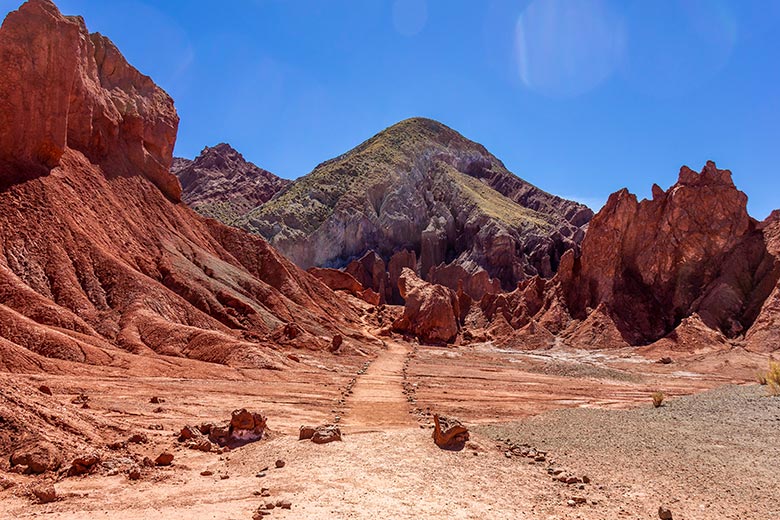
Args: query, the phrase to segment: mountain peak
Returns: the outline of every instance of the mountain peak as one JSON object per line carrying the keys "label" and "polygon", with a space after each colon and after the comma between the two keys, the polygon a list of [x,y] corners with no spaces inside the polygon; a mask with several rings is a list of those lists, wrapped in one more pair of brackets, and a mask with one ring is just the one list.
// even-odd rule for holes
{"label": "mountain peak", "polygon": [[550,195],[516,176],[482,146],[441,123],[427,118],[410,118],[387,128],[344,154],[323,163],[272,200],[248,214],[241,224],[248,229],[261,234],[301,267],[341,266],[373,249],[385,259],[404,249],[416,252],[420,262],[420,276],[429,280],[428,269],[455,262],[471,272],[482,268],[506,287],[513,287],[519,279],[538,274],[552,276],[564,251],[577,247],[584,233],[581,227],[592,218],[592,211],[580,204]]}
{"label": "mountain peak", "polygon": [[290,183],[248,161],[228,143],[220,143],[212,147],[205,146],[199,156],[192,160],[177,160],[172,170],[181,182],[183,191],[183,200],[200,213],[228,224],[232,223],[246,212],[267,201]]}

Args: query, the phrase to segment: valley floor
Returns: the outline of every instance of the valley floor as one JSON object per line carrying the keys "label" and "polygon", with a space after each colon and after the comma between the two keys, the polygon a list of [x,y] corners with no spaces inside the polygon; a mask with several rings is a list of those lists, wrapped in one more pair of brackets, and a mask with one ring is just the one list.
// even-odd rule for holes
{"label": "valley floor", "polygon": [[[559,349],[543,352],[500,352],[488,344],[447,349],[422,346],[391,339],[369,365],[366,358],[300,354],[300,369],[282,372],[237,372],[234,380],[37,376],[3,376],[5,384],[21,380],[51,386],[56,406],[71,407],[70,400],[81,392],[90,396],[91,413],[148,435],[151,441],[136,448],[153,457],[164,449],[176,455],[172,467],[145,469],[141,480],[129,481],[124,471],[113,475],[105,468],[91,476],[66,478],[55,483],[60,500],[49,504],[32,504],[25,491],[32,478],[1,472],[2,477],[17,484],[0,493],[0,518],[247,519],[266,501],[290,500],[292,509],[272,509],[268,518],[402,518],[655,519],[661,504],[672,510],[675,519],[767,519],[780,517],[776,463],[780,456],[780,398],[767,397],[766,387],[743,385],[767,360],[737,350],[690,354],[665,365],[632,352],[588,352]],[[269,415],[270,438],[220,455],[181,448],[174,438],[183,425],[226,420],[232,410],[243,407]],[[462,451],[441,451],[431,441],[431,412],[453,415],[471,428],[471,440]],[[299,425],[330,422],[339,418],[344,441],[321,445],[296,440]],[[589,483],[566,484],[552,479],[558,469],[565,475],[588,478]],[[649,393],[660,389],[669,396],[664,407],[653,409]],[[539,462],[520,453],[530,447],[546,453]],[[166,401],[158,405],[149,403],[150,396],[161,396]],[[270,497],[258,497],[261,488],[269,488]],[[285,461],[284,468],[274,468],[277,458]],[[163,430],[148,429],[158,423]]]}

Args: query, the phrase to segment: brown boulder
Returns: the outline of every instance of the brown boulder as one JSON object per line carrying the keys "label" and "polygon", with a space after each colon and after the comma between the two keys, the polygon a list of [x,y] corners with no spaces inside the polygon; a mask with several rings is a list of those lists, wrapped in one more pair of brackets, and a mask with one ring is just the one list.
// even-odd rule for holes
{"label": "brown boulder", "polygon": [[334,425],[324,425],[316,428],[311,438],[311,441],[316,444],[323,444],[335,441],[341,441],[341,432],[339,427]]}
{"label": "brown boulder", "polygon": [[331,342],[331,346],[329,347],[329,351],[333,353],[337,352],[340,348],[343,342],[343,338],[341,335],[337,334],[338,335],[334,335]]}
{"label": "brown boulder", "polygon": [[40,474],[49,471],[56,471],[62,464],[62,455],[59,449],[49,441],[39,440],[26,443],[21,447],[14,451],[10,458],[11,467],[18,466],[23,466],[27,468],[25,472],[36,474]]}
{"label": "brown boulder", "polygon": [[85,474],[91,472],[100,461],[101,460],[99,455],[95,453],[84,455],[78,457],[73,460],[71,466],[68,471],[68,476],[76,476]]}
{"label": "brown boulder", "polygon": [[47,482],[43,482],[36,485],[31,489],[31,492],[38,502],[42,504],[53,502],[57,499],[57,495],[56,490],[53,484]]}
{"label": "brown boulder", "polygon": [[395,330],[412,333],[423,341],[430,343],[448,343],[454,340],[458,332],[457,314],[458,304],[456,296],[451,290],[443,286],[430,284],[418,278],[411,269],[405,267],[399,280],[400,295],[405,299],[404,313],[393,325]]}
{"label": "brown boulder", "polygon": [[157,466],[168,466],[172,464],[174,458],[173,454],[167,452],[163,452],[155,459],[154,464]]}
{"label": "brown boulder", "polygon": [[308,440],[312,438],[316,431],[316,428],[311,426],[306,426],[302,425],[299,430],[299,440]]}
{"label": "brown boulder", "polygon": [[464,448],[466,443],[469,439],[468,429],[457,420],[434,414],[434,428],[432,436],[436,445],[443,449],[452,450],[460,450]]}

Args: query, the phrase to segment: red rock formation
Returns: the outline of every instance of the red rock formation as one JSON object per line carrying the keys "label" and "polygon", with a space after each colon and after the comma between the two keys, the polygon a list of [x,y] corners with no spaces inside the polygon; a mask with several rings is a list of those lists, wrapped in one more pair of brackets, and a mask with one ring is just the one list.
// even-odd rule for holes
{"label": "red rock formation", "polygon": [[192,161],[184,159],[175,159],[172,170],[181,182],[183,192],[182,199],[200,214],[220,221],[231,226],[238,219],[259,205],[269,200],[277,193],[289,185],[291,181],[283,179],[245,160],[243,156],[229,145],[222,143],[212,147],[205,147],[200,155]]}
{"label": "red rock formation", "polygon": [[462,286],[464,292],[477,302],[486,294],[494,294],[502,292],[499,280],[492,279],[485,270],[479,268],[474,272],[469,272],[459,264],[453,263],[447,265],[441,264],[431,268],[428,273],[428,279],[431,283],[443,285],[457,291],[459,286]]}
{"label": "red rock formation", "polygon": [[417,268],[417,260],[415,252],[404,249],[393,254],[387,265],[389,281],[389,285],[391,289],[391,298],[390,303],[397,304],[402,304],[403,300],[400,295],[398,284],[401,273],[404,268],[409,268],[416,272]]}
{"label": "red rock formation", "polygon": [[81,17],[63,17],[50,0],[31,0],[5,19],[0,36],[0,157],[0,188],[44,174],[60,163],[66,147],[83,153],[91,162],[105,167],[114,175],[145,174],[170,200],[179,201],[181,194],[180,182],[169,171],[179,121],[171,98],[150,79],[129,65],[111,42],[100,34],[89,34]]}
{"label": "red rock formation", "polygon": [[405,299],[404,314],[392,325],[396,330],[411,333],[428,343],[448,343],[454,340],[458,332],[458,323],[456,318],[459,314],[458,301],[453,291],[443,286],[431,284],[419,279],[411,269],[404,267],[399,282],[400,295]]}
{"label": "red rock formation", "polygon": [[776,210],[760,225],[767,251],[771,258],[763,267],[767,273],[762,280],[762,289],[766,290],[771,287],[768,297],[762,301],[756,299],[756,303],[760,302],[760,307],[754,322],[746,334],[746,349],[756,352],[770,352],[780,350],[780,210]]}
{"label": "red rock formation", "polygon": [[345,291],[361,299],[365,289],[362,284],[355,279],[351,274],[340,270],[328,268],[311,268],[307,271],[334,291]]}
{"label": "red rock formation", "polygon": [[120,366],[150,374],[176,370],[182,364],[160,356],[171,356],[232,365],[279,368],[290,361],[265,346],[290,322],[301,328],[310,348],[327,348],[327,339],[357,321],[357,316],[332,290],[279,255],[262,238],[201,218],[181,204],[176,204],[178,181],[168,173],[177,119],[170,97],[130,66],[104,37],[87,33],[82,19],[61,16],[51,1],[32,0],[10,15],[0,30],[0,147],[2,188],[0,195],[0,364],[6,370],[71,371],[74,363]]}
{"label": "red rock formation", "polygon": [[[590,223],[579,258],[570,252],[563,256],[558,273],[553,280],[535,279],[521,283],[513,293],[483,296],[479,306],[493,335],[505,335],[506,324],[521,330],[530,323],[536,323],[569,344],[581,348],[611,348],[652,343],[662,339],[670,343],[696,329],[688,319],[695,315],[697,323],[713,332],[700,337],[718,346],[723,336],[739,340],[747,331],[747,348],[758,351],[777,350],[780,270],[780,216],[776,215],[760,225],[749,217],[746,210],[746,196],[735,188],[729,170],[719,170],[709,161],[700,174],[682,167],[678,182],[666,192],[654,185],[653,199],[639,202],[625,190],[613,194],[603,209]],[[523,332],[503,341],[516,344],[522,342]]]}
{"label": "red rock formation", "polygon": [[[735,188],[729,170],[719,170],[709,161],[700,175],[683,166],[678,182],[665,193],[655,186],[653,199],[640,202],[625,190],[612,195],[606,205],[592,221],[582,247],[582,256],[567,265],[567,271],[560,274],[568,310],[576,319],[586,319],[589,309],[603,304],[626,341],[632,344],[647,343],[663,337],[675,328],[683,318],[699,311],[705,319],[711,316],[709,326],[722,328],[727,333],[740,333],[744,325],[725,324],[721,310],[726,309],[729,317],[737,322],[746,321],[738,312],[743,303],[750,298],[751,288],[746,291],[728,278],[725,266],[753,235],[755,226],[746,212],[746,196]],[[712,284],[724,284],[729,290],[719,289]],[[720,295],[706,298],[713,291],[718,291]],[[747,265],[737,271],[751,271]],[[756,259],[748,258],[746,263],[753,263]]]}
{"label": "red rock formation", "polygon": [[378,294],[380,299],[380,303],[386,303],[393,294],[389,286],[389,277],[385,267],[385,263],[379,255],[373,251],[369,251],[362,257],[349,263],[344,271],[352,276],[364,287],[372,290]]}

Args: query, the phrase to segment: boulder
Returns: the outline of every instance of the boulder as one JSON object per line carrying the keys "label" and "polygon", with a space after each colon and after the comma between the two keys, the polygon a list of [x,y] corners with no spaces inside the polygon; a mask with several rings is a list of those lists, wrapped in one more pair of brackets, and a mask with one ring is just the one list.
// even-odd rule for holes
{"label": "boulder", "polygon": [[11,467],[18,466],[22,466],[26,468],[26,472],[34,474],[39,474],[59,469],[62,464],[62,455],[60,450],[50,442],[42,440],[27,442],[13,452],[10,458]]}
{"label": "boulder", "polygon": [[92,453],[83,455],[76,458],[72,461],[71,466],[68,471],[68,476],[76,476],[90,473],[101,461],[100,455],[96,453]]}
{"label": "boulder", "polygon": [[434,428],[432,436],[436,445],[443,449],[452,450],[460,450],[464,448],[466,443],[469,439],[469,434],[468,429],[455,419],[434,414]]}
{"label": "boulder", "polygon": [[154,461],[155,466],[167,466],[171,465],[174,459],[174,455],[167,452],[162,452]]}
{"label": "boulder", "polygon": [[311,438],[311,441],[316,444],[323,444],[335,441],[341,441],[341,432],[339,427],[334,425],[324,425],[316,428]]}
{"label": "boulder", "polygon": [[458,303],[455,293],[446,287],[425,282],[416,276],[410,268],[404,268],[399,281],[400,294],[405,300],[404,313],[393,325],[394,329],[403,332],[411,333],[427,343],[439,344],[452,342],[458,334],[458,325],[456,317],[458,313]]}
{"label": "boulder", "polygon": [[299,440],[310,440],[316,432],[316,428],[312,426],[306,426],[302,425],[299,430]]}
{"label": "boulder", "polygon": [[48,503],[53,502],[57,499],[57,494],[54,485],[48,482],[43,482],[33,486],[31,490],[32,495],[36,498],[39,503],[44,504]]}

